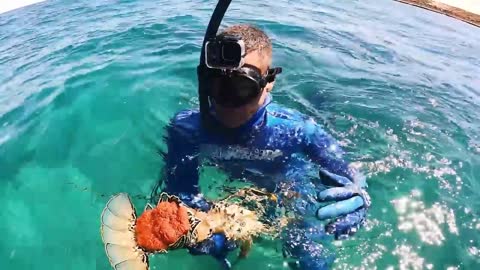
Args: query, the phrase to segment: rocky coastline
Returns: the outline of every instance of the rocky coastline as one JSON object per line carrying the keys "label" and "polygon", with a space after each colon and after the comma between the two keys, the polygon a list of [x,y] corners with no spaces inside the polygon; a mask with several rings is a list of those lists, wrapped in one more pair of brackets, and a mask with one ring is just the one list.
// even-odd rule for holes
{"label": "rocky coastline", "polygon": [[463,21],[470,24],[475,26],[480,27],[480,15],[471,12],[460,8],[451,6],[446,4],[439,1],[431,0],[393,0],[395,1],[415,6],[446,15]]}

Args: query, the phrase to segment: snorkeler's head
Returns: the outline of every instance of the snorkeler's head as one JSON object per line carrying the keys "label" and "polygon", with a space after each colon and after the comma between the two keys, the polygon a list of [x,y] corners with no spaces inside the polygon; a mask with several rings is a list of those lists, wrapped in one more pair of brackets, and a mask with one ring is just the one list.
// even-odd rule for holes
{"label": "snorkeler's head", "polygon": [[[215,108],[217,118],[221,123],[227,127],[232,128],[238,127],[247,122],[258,110],[264,103],[268,94],[272,89],[274,84],[275,70],[270,68],[272,61],[272,44],[270,38],[260,29],[254,26],[242,24],[232,26],[227,28],[220,33],[217,37],[230,36],[235,36],[240,38],[244,43],[245,50],[244,63],[242,69],[234,72],[243,72],[238,80],[225,79],[221,77],[212,78],[212,84],[210,96]],[[257,85],[258,91],[251,91],[252,87],[252,83]],[[252,80],[242,80],[247,76]],[[235,73],[229,77],[235,77]],[[262,84],[257,82],[263,80]],[[246,95],[242,96],[243,92]]]}

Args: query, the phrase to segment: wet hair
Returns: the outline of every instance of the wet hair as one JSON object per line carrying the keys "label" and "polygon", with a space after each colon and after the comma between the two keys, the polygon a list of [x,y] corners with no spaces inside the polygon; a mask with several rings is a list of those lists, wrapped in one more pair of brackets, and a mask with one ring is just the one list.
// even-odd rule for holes
{"label": "wet hair", "polygon": [[263,55],[267,56],[271,56],[272,52],[272,44],[270,39],[264,31],[255,26],[246,24],[242,24],[238,25],[234,25],[227,28],[222,31],[218,36],[229,35],[235,35],[241,37],[245,44],[245,49],[247,54],[254,51],[259,51]]}

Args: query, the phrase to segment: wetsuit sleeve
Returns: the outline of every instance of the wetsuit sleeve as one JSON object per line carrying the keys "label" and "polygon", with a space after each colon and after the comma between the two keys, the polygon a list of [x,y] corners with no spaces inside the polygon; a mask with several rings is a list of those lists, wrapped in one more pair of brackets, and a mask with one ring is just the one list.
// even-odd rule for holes
{"label": "wetsuit sleeve", "polygon": [[198,170],[198,144],[195,138],[194,132],[185,129],[175,123],[175,122],[168,127],[167,139],[168,151],[166,158],[166,191],[171,194],[183,194],[194,195],[199,193],[198,183],[199,179]]}
{"label": "wetsuit sleeve", "polygon": [[[335,256],[332,248],[328,245],[329,237],[327,231],[330,227],[325,225],[322,221],[309,218],[311,216],[316,214],[320,206],[317,200],[317,186],[301,175],[305,175],[305,170],[301,168],[294,169],[294,165],[289,173],[294,181],[291,188],[302,196],[292,202],[293,210],[301,217],[288,225],[283,234],[283,250],[285,256],[294,258],[296,262],[291,264],[292,268],[304,270],[323,270],[330,269],[333,263]],[[333,174],[343,176],[351,180],[357,179],[357,172],[350,168],[348,163],[343,157],[343,152],[337,141],[312,120],[307,120],[303,126],[302,134],[304,135],[303,142],[304,142],[303,149],[308,158],[319,165],[325,170]],[[338,182],[327,182],[326,179],[321,182],[328,186],[336,186]],[[333,223],[341,227],[346,222],[340,221],[344,223]],[[355,212],[353,215],[360,215]],[[361,209],[358,211],[365,211]]]}
{"label": "wetsuit sleeve", "polygon": [[356,173],[351,167],[350,169],[348,162],[343,157],[344,152],[343,151],[336,140],[332,136],[328,134],[312,119],[306,121],[304,128],[304,150],[306,155],[314,162],[320,165],[324,169],[331,173],[347,177],[352,180]]}

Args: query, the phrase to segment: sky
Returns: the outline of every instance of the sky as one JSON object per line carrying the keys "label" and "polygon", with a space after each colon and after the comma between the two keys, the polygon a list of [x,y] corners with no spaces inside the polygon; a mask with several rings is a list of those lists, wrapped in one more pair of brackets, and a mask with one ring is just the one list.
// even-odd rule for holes
{"label": "sky", "polygon": [[2,13],[15,9],[29,5],[40,2],[42,2],[45,0],[0,0],[0,13]]}
{"label": "sky", "polygon": [[480,0],[437,0],[435,1],[440,2],[469,11],[473,13],[480,14]]}

